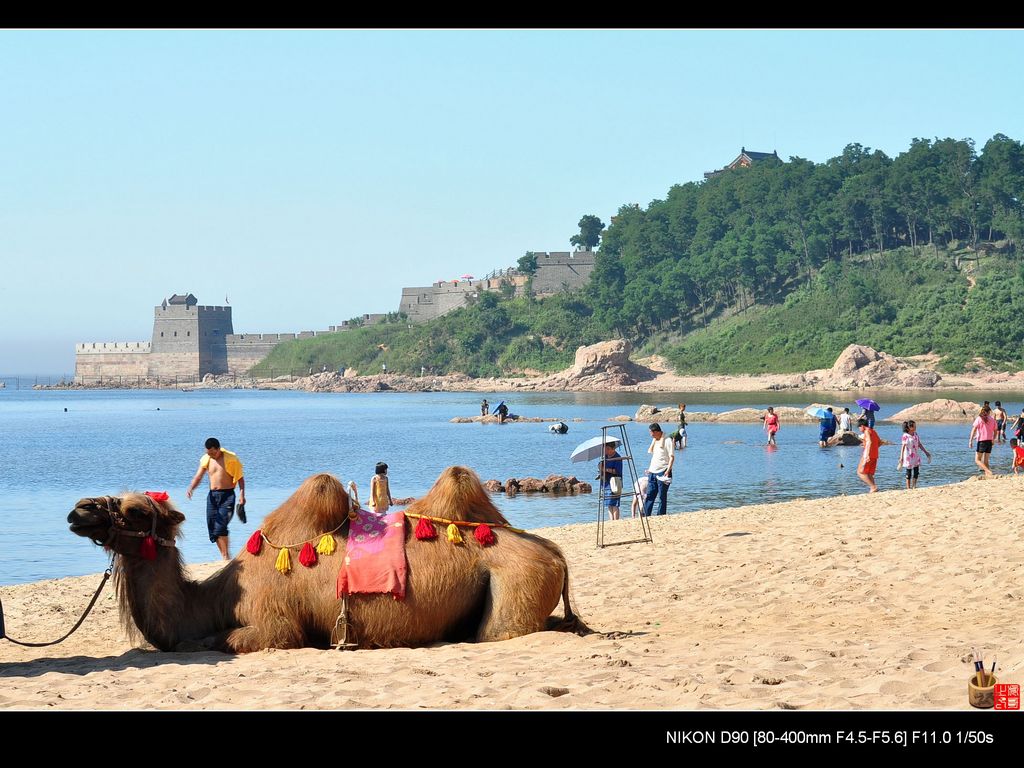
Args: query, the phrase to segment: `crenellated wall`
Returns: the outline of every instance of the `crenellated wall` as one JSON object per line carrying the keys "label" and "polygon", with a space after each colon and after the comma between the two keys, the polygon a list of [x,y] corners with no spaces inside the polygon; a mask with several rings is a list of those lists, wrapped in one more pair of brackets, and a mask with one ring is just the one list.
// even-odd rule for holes
{"label": "crenellated wall", "polygon": [[[277,344],[298,338],[303,339],[383,322],[387,316],[383,313],[363,314],[356,323],[345,321],[324,331],[266,334],[234,334],[231,306],[200,305],[192,294],[175,295],[155,308],[152,339],[148,342],[94,342],[76,344],[76,376],[90,378],[115,376],[184,377],[201,377],[207,374],[244,374],[265,358]],[[510,281],[517,294],[521,293],[528,278],[512,269],[500,270],[481,280],[440,281],[430,286],[403,288],[399,309],[415,324],[439,317],[463,306],[482,291],[499,291]],[[537,270],[532,279],[534,292],[542,295],[580,287],[587,281],[594,264],[594,253],[587,251],[537,253]]]}
{"label": "crenellated wall", "polygon": [[536,253],[537,263],[537,270],[533,277],[532,287],[535,294],[539,296],[554,294],[583,287],[589,279],[595,264],[595,253],[591,251]]}

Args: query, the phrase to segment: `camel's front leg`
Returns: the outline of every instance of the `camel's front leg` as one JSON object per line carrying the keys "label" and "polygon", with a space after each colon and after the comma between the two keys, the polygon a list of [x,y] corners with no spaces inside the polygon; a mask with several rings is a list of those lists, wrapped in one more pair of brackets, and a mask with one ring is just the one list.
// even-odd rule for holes
{"label": "camel's front leg", "polygon": [[289,649],[305,647],[305,634],[300,626],[282,619],[274,622],[270,625],[253,625],[241,627],[228,632],[223,639],[223,650],[230,653],[245,653],[263,650],[268,648]]}

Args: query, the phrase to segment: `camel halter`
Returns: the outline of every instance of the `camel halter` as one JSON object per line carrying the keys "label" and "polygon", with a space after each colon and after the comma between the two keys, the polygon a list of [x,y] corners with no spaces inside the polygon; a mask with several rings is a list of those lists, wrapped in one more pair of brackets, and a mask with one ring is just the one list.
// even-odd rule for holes
{"label": "camel halter", "polygon": [[103,501],[111,523],[108,536],[101,546],[105,548],[110,547],[117,536],[125,536],[137,538],[150,537],[161,546],[175,548],[175,543],[173,539],[167,539],[156,535],[156,525],[160,510],[153,499],[147,496],[146,498],[153,511],[151,529],[149,533],[139,531],[127,530],[125,517],[119,509],[115,511],[111,504],[112,497],[104,496]]}
{"label": "camel halter", "polygon": [[[174,548],[176,542],[156,535],[156,522],[160,511],[152,497],[146,497],[153,511],[151,529],[149,533],[127,530],[125,516],[111,505],[112,497],[106,495],[102,500],[111,523],[110,532],[102,545],[108,549],[118,535],[139,538],[151,537],[154,541],[162,546]],[[85,610],[77,622],[65,635],[54,641],[37,643],[14,640],[6,634],[2,602],[0,602],[0,639],[5,639],[17,645],[28,647],[47,647],[64,641],[80,627],[93,608],[103,588],[111,576],[115,557],[123,554],[110,549],[110,562],[105,570],[101,581]]]}

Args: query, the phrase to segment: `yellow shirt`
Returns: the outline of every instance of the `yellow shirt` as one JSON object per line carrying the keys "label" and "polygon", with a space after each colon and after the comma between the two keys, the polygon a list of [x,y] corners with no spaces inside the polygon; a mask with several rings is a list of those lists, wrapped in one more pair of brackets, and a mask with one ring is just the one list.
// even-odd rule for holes
{"label": "yellow shirt", "polygon": [[[236,454],[230,451],[222,449],[225,470],[232,479],[233,485],[237,483],[243,476],[243,467],[241,462]],[[200,468],[207,468],[211,459],[210,455],[204,453],[201,458],[200,463]]]}
{"label": "yellow shirt", "polygon": [[388,509],[390,505],[390,497],[388,479],[386,475],[375,475],[371,481],[372,492],[371,493],[371,505],[375,510],[379,511]]}

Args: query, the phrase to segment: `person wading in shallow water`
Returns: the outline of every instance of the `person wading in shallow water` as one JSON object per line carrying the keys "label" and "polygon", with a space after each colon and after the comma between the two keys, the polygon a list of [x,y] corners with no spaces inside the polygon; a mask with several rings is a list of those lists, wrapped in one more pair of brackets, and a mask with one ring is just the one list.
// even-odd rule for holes
{"label": "person wading in shallow water", "polygon": [[776,434],[779,429],[779,419],[778,415],[774,413],[773,407],[767,407],[767,414],[763,417],[764,421],[763,426],[768,435],[767,445],[776,445]]}
{"label": "person wading in shallow water", "polygon": [[224,560],[230,560],[228,525],[234,514],[236,499],[234,489],[237,485],[240,492],[238,499],[239,504],[245,505],[245,481],[242,464],[235,453],[222,449],[218,439],[211,437],[205,441],[206,452],[200,459],[199,467],[186,492],[187,498],[191,500],[193,492],[200,482],[204,473],[209,475],[210,490],[207,499],[207,521],[210,540],[216,544]]}
{"label": "person wading in shallow water", "polygon": [[994,473],[990,470],[989,462],[996,430],[996,421],[990,416],[990,409],[986,402],[973,424],[969,439],[969,448],[973,448],[975,439],[977,437],[977,445],[975,462],[984,473],[986,477],[991,477]]}
{"label": "person wading in shallow water", "polygon": [[874,478],[876,472],[880,441],[877,432],[869,426],[866,418],[859,418],[857,424],[863,436],[863,447],[862,456],[857,471],[858,475],[869,487],[869,493],[873,493],[878,491]]}

